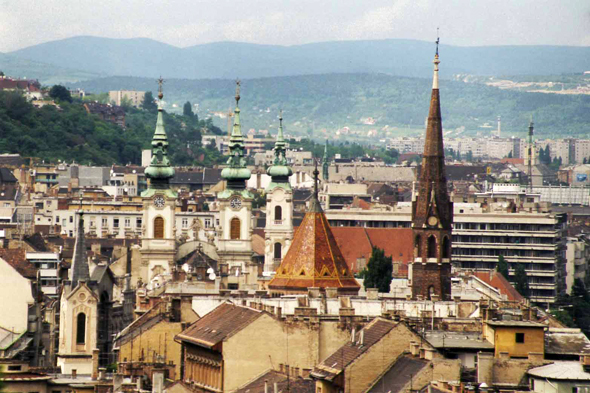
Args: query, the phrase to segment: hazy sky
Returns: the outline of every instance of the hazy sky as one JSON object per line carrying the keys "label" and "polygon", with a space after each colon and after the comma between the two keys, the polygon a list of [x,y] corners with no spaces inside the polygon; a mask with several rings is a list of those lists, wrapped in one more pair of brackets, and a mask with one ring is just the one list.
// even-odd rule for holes
{"label": "hazy sky", "polygon": [[441,30],[442,43],[467,46],[478,45],[534,44],[577,45],[590,46],[590,0],[333,0],[147,0],[0,0],[0,51],[5,52],[48,41],[80,35],[89,35],[116,38],[147,37],[181,47],[204,43],[228,40],[266,44],[290,45],[321,41],[366,39],[405,38],[434,41],[437,25]]}

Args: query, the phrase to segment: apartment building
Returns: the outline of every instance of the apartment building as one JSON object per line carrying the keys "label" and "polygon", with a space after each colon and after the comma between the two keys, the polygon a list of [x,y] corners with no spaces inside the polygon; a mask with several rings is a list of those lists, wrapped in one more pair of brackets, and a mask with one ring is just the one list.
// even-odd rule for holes
{"label": "apartment building", "polygon": [[47,252],[26,252],[26,259],[35,265],[39,273],[39,279],[41,286],[41,291],[46,295],[50,297],[57,297],[59,293],[60,278],[59,277],[60,261],[61,261],[59,253]]}
{"label": "apartment building", "polygon": [[116,106],[121,106],[122,101],[129,100],[134,107],[139,108],[143,103],[145,95],[145,91],[121,90],[117,91],[109,91],[109,101],[114,103]]}
{"label": "apartment building", "polygon": [[[497,186],[493,192],[481,193],[454,201],[454,221],[452,251],[453,266],[457,270],[486,270],[495,269],[500,255],[508,262],[511,277],[515,272],[516,264],[524,264],[528,276],[531,301],[544,304],[553,303],[560,294],[564,294],[566,290],[566,277],[571,273],[565,269],[566,238],[564,233],[567,219],[565,214],[551,212],[549,203],[540,202],[540,196],[527,194],[517,186]],[[326,210],[326,216],[331,226],[345,226],[407,228],[411,227],[411,202],[401,202],[393,207],[378,211],[354,209]]]}

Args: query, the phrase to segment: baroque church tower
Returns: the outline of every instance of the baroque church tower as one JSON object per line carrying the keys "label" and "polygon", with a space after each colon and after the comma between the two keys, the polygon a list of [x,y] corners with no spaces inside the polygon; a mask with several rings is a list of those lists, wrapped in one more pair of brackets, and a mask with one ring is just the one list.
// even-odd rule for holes
{"label": "baroque church tower", "polygon": [[272,166],[268,167],[267,174],[271,177],[271,181],[266,190],[266,197],[267,201],[266,210],[265,243],[265,257],[264,272],[274,272],[287,252],[291,244],[293,237],[293,191],[290,184],[289,179],[293,172],[289,166],[286,157],[286,144],[283,136],[282,115],[282,111],[279,118],[279,128],[274,150],[275,158]]}
{"label": "baroque church tower", "polygon": [[152,142],[152,158],[149,166],[145,171],[145,175],[150,181],[149,188],[142,193],[143,203],[142,234],[141,256],[143,269],[146,273],[143,279],[149,281],[159,274],[170,274],[173,268],[176,249],[175,209],[177,197],[177,193],[170,188],[169,180],[174,176],[175,172],[171,166],[168,156],[168,141],[164,126],[162,102],[163,95],[162,90],[163,79],[159,78],[158,111],[156,127]]}
{"label": "baroque church tower", "polygon": [[246,161],[244,157],[244,139],[241,131],[239,101],[240,97],[240,82],[236,81],[236,107],[234,113],[234,123],[229,142],[230,157],[227,162],[228,166],[222,170],[221,175],[226,182],[226,188],[216,196],[219,202],[220,226],[218,233],[218,253],[220,263],[227,264],[229,269],[228,284],[231,290],[246,286],[255,287],[258,279],[258,269],[253,263],[253,256],[251,240],[252,234],[252,202],[254,197],[246,187],[246,182],[252,174],[246,166]]}
{"label": "baroque church tower", "polygon": [[434,63],[434,74],[429,113],[426,130],[425,144],[420,177],[418,182],[416,195],[412,204],[412,225],[414,241],[414,260],[409,267],[409,275],[413,298],[450,300],[451,292],[451,250],[453,211],[453,205],[449,197],[445,169],[442,125],[438,77],[439,66],[438,41]]}

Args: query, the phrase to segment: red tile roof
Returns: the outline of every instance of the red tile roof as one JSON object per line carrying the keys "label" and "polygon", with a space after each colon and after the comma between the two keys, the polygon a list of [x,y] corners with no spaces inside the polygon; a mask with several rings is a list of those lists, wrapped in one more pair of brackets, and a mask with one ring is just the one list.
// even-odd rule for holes
{"label": "red tile roof", "polygon": [[261,311],[250,308],[236,305],[229,303],[223,303],[179,334],[175,337],[179,340],[210,348],[241,330],[262,315]]}
{"label": "red tile roof", "polygon": [[37,275],[37,270],[35,266],[30,262],[26,258],[26,253],[24,249],[10,249],[0,248],[0,257],[4,260],[16,270],[20,274],[24,277],[30,279],[36,279]]}
{"label": "red tile roof", "polygon": [[509,301],[521,301],[525,299],[512,285],[502,274],[496,271],[491,271],[489,272],[475,272],[473,273],[476,277],[490,285],[495,288],[499,290],[501,294],[506,295]]}
{"label": "red tile roof", "polygon": [[332,231],[347,264],[353,272],[357,272],[362,268],[357,264],[359,259],[364,259],[367,264],[372,252],[372,247],[377,247],[384,250],[386,256],[391,256],[393,262],[398,264],[403,271],[408,271],[400,266],[406,266],[413,259],[412,234],[411,228],[373,228],[351,227],[333,227]]}

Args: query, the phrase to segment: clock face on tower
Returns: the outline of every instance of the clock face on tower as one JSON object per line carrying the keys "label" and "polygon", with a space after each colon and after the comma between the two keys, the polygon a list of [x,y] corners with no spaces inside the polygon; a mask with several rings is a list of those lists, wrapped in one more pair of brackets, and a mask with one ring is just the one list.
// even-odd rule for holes
{"label": "clock face on tower", "polygon": [[428,225],[432,226],[436,226],[438,224],[438,220],[437,217],[431,216],[428,219]]}
{"label": "clock face on tower", "polygon": [[242,204],[241,198],[235,197],[230,200],[230,207],[237,210],[241,208]]}
{"label": "clock face on tower", "polygon": [[155,206],[158,208],[160,208],[164,207],[165,203],[165,201],[163,197],[161,196],[156,196],[153,201]]}

